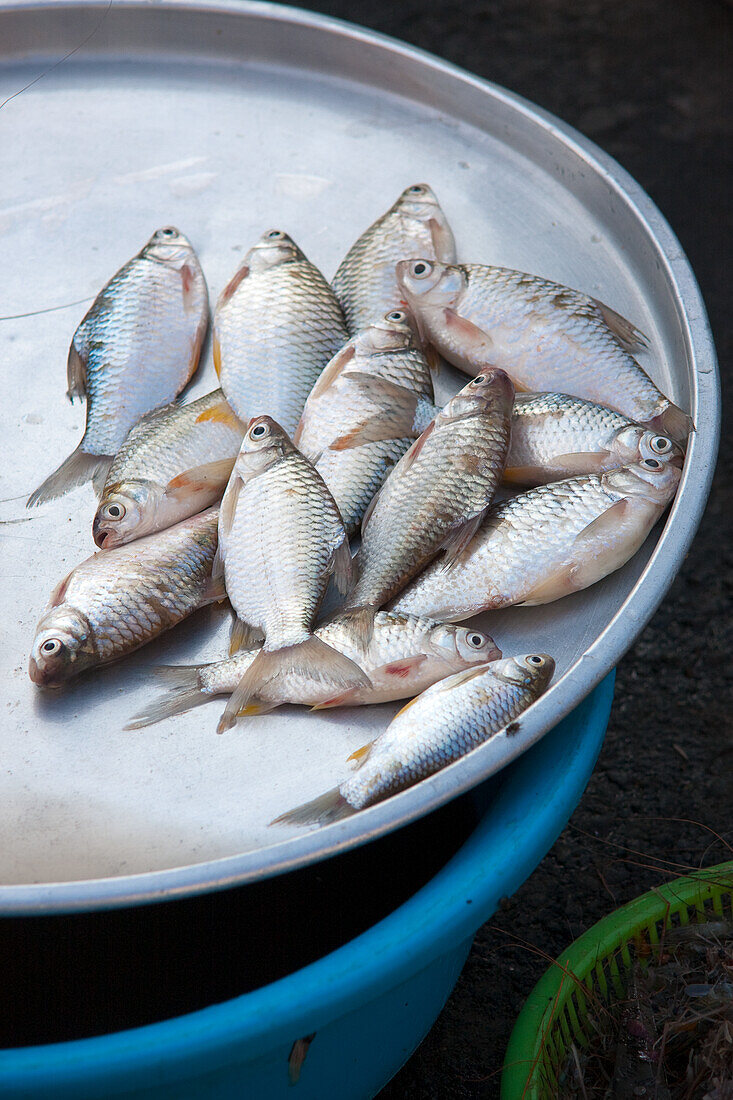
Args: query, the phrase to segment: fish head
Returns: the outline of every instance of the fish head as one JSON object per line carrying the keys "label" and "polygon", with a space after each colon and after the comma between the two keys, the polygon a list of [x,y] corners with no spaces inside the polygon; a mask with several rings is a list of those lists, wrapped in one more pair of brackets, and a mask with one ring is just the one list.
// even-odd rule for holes
{"label": "fish head", "polygon": [[474,378],[447,403],[438,417],[444,420],[454,420],[477,414],[496,411],[508,418],[511,414],[514,398],[514,386],[507,373],[498,368],[489,368]]}
{"label": "fish head", "polygon": [[638,462],[646,458],[673,458],[684,459],[684,451],[680,446],[668,437],[649,430],[640,425],[629,425],[617,430],[609,444],[609,451],[618,461],[619,466]]}
{"label": "fish head", "polygon": [[29,659],[29,677],[37,686],[57,686],[71,676],[94,664],[98,656],[90,623],[86,616],[71,606],[62,604],[48,611],[39,624]]}
{"label": "fish head", "polygon": [[173,226],[164,226],[155,231],[141,252],[141,256],[146,258],[175,268],[179,268],[191,260],[193,253],[193,248],[186,236]]}
{"label": "fish head", "polygon": [[519,655],[504,659],[493,668],[494,675],[508,683],[526,687],[532,686],[538,695],[542,693],[550,683],[555,670],[555,661],[550,655],[543,653],[532,653]]}
{"label": "fish head", "polygon": [[454,308],[467,283],[466,272],[459,265],[447,264],[425,258],[398,261],[396,268],[397,283],[412,311],[419,317],[420,312],[438,309]]}
{"label": "fish head", "polygon": [[354,340],[357,351],[366,354],[378,354],[391,351],[397,351],[416,346],[415,335],[409,314],[405,310],[395,309],[386,314],[382,319],[365,328]]}
{"label": "fish head", "polygon": [[250,273],[261,273],[286,263],[305,260],[305,256],[289,235],[280,229],[270,229],[263,234],[258,241],[248,252],[244,262]]}
{"label": "fish head", "polygon": [[670,450],[665,454],[654,454],[618,469],[609,471],[604,477],[608,485],[626,497],[641,497],[655,504],[666,504],[675,493],[681,476],[681,469],[684,459],[679,447]]}
{"label": "fish head", "polygon": [[[394,213],[403,221],[415,221],[420,223],[420,227],[428,230],[437,260],[451,263],[455,258],[455,244],[452,232],[437,198],[428,184],[416,183],[406,188],[399,197],[393,208]],[[409,223],[407,227],[409,233]]]}
{"label": "fish head", "polygon": [[441,624],[433,628],[430,634],[430,645],[437,650],[450,667],[457,671],[472,665],[485,663],[499,659],[502,653],[489,635],[473,627],[465,627],[452,624]]}
{"label": "fish head", "polygon": [[235,466],[248,475],[267,469],[290,452],[294,451],[294,447],[284,429],[268,415],[261,415],[251,419],[247,430],[244,436],[239,455]]}
{"label": "fish head", "polygon": [[155,529],[155,515],[161,494],[159,489],[152,484],[141,481],[130,481],[123,484],[115,484],[108,487],[101,498],[93,521],[92,532],[95,544],[101,549],[108,550],[149,533]]}

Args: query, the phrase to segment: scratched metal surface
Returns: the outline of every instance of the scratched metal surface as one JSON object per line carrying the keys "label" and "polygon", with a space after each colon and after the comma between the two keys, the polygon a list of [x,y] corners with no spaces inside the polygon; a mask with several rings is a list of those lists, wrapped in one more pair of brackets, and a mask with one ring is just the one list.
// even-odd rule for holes
{"label": "scratched metal surface", "polygon": [[[717,444],[718,398],[714,354],[699,292],[680,247],[652,203],[621,168],[564,125],[509,93],[391,40],[304,12],[256,3],[118,2],[109,11],[95,3],[0,4],[0,101],[12,95],[85,39],[85,46],[0,109],[0,142],[8,155],[0,179],[2,404],[0,421],[5,457],[0,469],[3,634],[0,679],[3,720],[3,765],[0,771],[0,912],[39,912],[120,904],[243,882],[311,861],[398,827],[471,787],[535,742],[580,700],[618,660],[660,601],[690,543],[705,502]],[[128,661],[81,680],[59,696],[45,698],[29,682],[25,668],[35,625],[55,582],[94,549],[89,530],[95,501],[86,487],[27,517],[24,497],[78,443],[84,412],[64,399],[66,351],[74,329],[97,290],[161,223],[177,223],[197,246],[214,300],[249,246],[267,226],[281,225],[330,276],[353,239],[410,183],[424,178],[434,187],[454,228],[460,256],[535,271],[596,294],[638,323],[652,338],[644,367],[698,422],[675,508],[628,567],[591,589],[546,608],[511,610],[482,619],[506,653],[538,649],[554,653],[559,671],[551,691],[524,717],[521,733],[509,742],[500,737],[409,792],[322,831],[269,829],[271,817],[341,781],[347,754],[385,728],[394,705],[316,715],[292,707],[240,725],[224,737],[213,733],[222,700],[145,730],[125,733],[123,722],[156,692],[150,665],[213,659],[224,653],[228,622],[221,611],[205,610]],[[207,361],[192,391],[197,396],[216,384]]]}

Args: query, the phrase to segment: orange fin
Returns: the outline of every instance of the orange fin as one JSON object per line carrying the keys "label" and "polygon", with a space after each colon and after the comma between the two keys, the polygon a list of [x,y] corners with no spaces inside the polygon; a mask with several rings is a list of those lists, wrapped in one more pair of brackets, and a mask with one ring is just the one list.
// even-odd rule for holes
{"label": "orange fin", "polygon": [[213,338],[213,358],[215,370],[218,379],[220,379],[221,373],[221,349],[219,340],[217,335],[215,334]]}
{"label": "orange fin", "polygon": [[547,476],[547,472],[544,468],[537,466],[518,466],[514,467],[506,467],[502,476],[502,480],[505,484],[524,486],[537,486],[545,483]]}
{"label": "orange fin", "polygon": [[244,427],[239,419],[232,410],[226,401],[224,399],[217,405],[204,411],[197,416],[195,423],[212,422],[224,424],[236,430],[240,430],[244,435]]}
{"label": "orange fin", "polygon": [[229,651],[229,655],[233,656],[241,650],[252,647],[253,643],[263,638],[262,634],[257,628],[253,627],[237,617],[235,617],[232,623],[230,631]]}
{"label": "orange fin", "polygon": [[373,746],[373,741],[371,741],[357,749],[347,757],[347,761],[358,761],[362,763],[366,760]]}
{"label": "orange fin", "polygon": [[417,701],[420,696],[418,695],[411,699],[404,705],[400,709],[394,716],[395,719],[404,713],[412,707]]}
{"label": "orange fin", "polygon": [[228,481],[236,458],[230,458],[213,461],[185,471],[173,478],[168,484],[165,491],[167,495],[184,495],[201,490],[219,488],[223,491]]}

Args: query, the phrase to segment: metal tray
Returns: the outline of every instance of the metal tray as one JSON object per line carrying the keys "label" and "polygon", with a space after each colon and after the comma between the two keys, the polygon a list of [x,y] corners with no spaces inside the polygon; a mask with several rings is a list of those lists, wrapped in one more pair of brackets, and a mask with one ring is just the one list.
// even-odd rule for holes
{"label": "metal tray", "polygon": [[[2,647],[3,765],[0,774],[0,912],[65,911],[161,899],[269,876],[369,840],[422,815],[479,782],[527,749],[574,707],[623,655],[665,594],[689,546],[704,507],[716,454],[719,406],[714,351],[699,291],[679,244],[649,198],[617,164],[568,127],[514,95],[405,45],[336,21],[276,5],[218,0],[116,0],[113,5],[73,2],[0,4],[0,101],[0,134],[6,158],[0,185],[0,231],[3,247],[0,335],[3,374],[2,435],[3,643]],[[44,697],[29,682],[25,668],[34,626],[57,579],[91,551],[92,492],[83,488],[27,518],[23,498],[80,439],[84,412],[64,401],[64,363],[71,334],[97,290],[160,223],[178,223],[199,249],[213,301],[253,240],[271,224],[286,228],[329,276],[355,237],[410,183],[424,178],[434,187],[454,228],[461,257],[530,270],[594,293],[634,320],[651,336],[648,372],[697,422],[678,496],[667,520],[628,567],[589,590],[546,608],[512,610],[483,619],[506,653],[544,649],[557,657],[558,678],[509,742],[500,736],[433,778],[350,819],[313,832],[267,828],[271,817],[339,782],[347,754],[385,726],[396,707],[384,706],[316,715],[290,707],[216,737],[217,703],[139,732],[123,732],[123,722],[159,688],[147,671],[151,664],[214,659],[224,651],[227,623],[221,611],[205,610],[137,656],[73,685],[61,697]],[[193,389],[198,395],[214,386],[209,363]]]}

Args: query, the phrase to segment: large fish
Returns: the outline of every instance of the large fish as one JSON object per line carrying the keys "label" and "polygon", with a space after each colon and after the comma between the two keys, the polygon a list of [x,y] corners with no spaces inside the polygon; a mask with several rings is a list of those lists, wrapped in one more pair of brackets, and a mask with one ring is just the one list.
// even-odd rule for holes
{"label": "large fish", "polygon": [[209,317],[207,286],[196,253],[187,238],[172,226],[157,230],[142,250],[107,283],[76,330],[68,355],[68,397],[87,399],[86,429],[80,444],[64,463],[29,497],[28,507],[48,501],[91,479],[97,492],[101,489],[111,461],[124,442],[128,433],[144,414],[174,400],[196,371]]}
{"label": "large fish", "polygon": [[512,736],[507,727],[545,691],[556,668],[553,658],[545,654],[528,654],[503,659],[459,672],[433,685],[399,711],[386,731],[373,742],[350,756],[359,762],[358,770],[337,788],[275,819],[275,823],[296,825],[325,824],[341,819],[403,790],[458,759],[479,745],[502,733]]}
{"label": "large fish", "polygon": [[29,676],[38,686],[57,685],[85,669],[113,661],[136,650],[207,603],[225,598],[223,587],[210,579],[217,543],[218,508],[212,508],[165,531],[150,535],[128,546],[95,554],[75,568],[54,590],[48,608],[39,622],[29,661]]}
{"label": "large fish", "polygon": [[222,502],[219,529],[219,551],[215,574],[223,569],[227,593],[238,617],[235,647],[260,633],[266,640],[232,694],[219,726],[220,730],[229,728],[253,695],[259,697],[270,682],[292,675],[321,680],[337,690],[369,685],[369,679],[355,663],[313,634],[313,624],[332,574],[341,592],[349,586],[352,568],[348,541],[338,509],[319,474],[294,446],[284,431],[270,417],[262,416],[251,421]]}
{"label": "large fish", "polygon": [[646,457],[659,457],[673,452],[682,458],[682,450],[668,438],[651,431],[607,407],[561,393],[521,393],[516,395],[512,417],[512,435],[504,478],[505,482],[525,486],[534,486],[586,473],[599,473],[638,461]]}
{"label": "large fish", "polygon": [[344,612],[368,636],[374,612],[395,595],[441,551],[445,551],[439,568],[455,559],[470,540],[491,503],[503,472],[509,443],[511,411],[514,393],[510,380],[503,371],[490,370],[465,386],[444,408],[395,467],[369,509],[362,524],[362,544],[354,562],[358,570],[358,581],[348,595]]}
{"label": "large fish", "polygon": [[456,622],[481,612],[516,605],[545,604],[591,585],[625,564],[638,550],[676,492],[680,476],[681,457],[672,450],[602,474],[592,474],[540,486],[494,506],[466,550],[448,572],[431,565],[393,604],[394,610]]}
{"label": "large fish", "polygon": [[352,338],[327,365],[308,398],[294,440],[296,445],[316,466],[337,503],[348,533],[355,531],[368,505],[395,464],[435,415],[430,367],[416,342],[414,333],[403,310],[391,312]]}
{"label": "large fish", "polygon": [[453,235],[443,212],[431,188],[426,184],[415,184],[405,189],[392,207],[369,227],[353,245],[340,265],[333,280],[333,287],[341,303],[350,333],[359,331],[383,316],[388,310],[398,307],[402,296],[397,286],[394,267],[398,261],[423,255],[447,263],[455,263],[456,255]]}
{"label": "large fish", "polygon": [[658,432],[683,443],[691,428],[691,419],[657,388],[630,352],[647,341],[634,326],[604,304],[584,294],[548,280],[512,270],[476,264],[447,265],[423,258],[400,262],[397,269],[398,282],[420,328],[421,335],[454,365],[472,375],[492,364],[507,371],[518,389],[537,391],[562,391],[606,405]]}
{"label": "large fish", "polygon": [[214,321],[214,362],[224,393],[235,413],[245,424],[254,416],[269,414],[290,436],[295,431],[306,399],[324,367],[349,338],[340,305],[325,278],[286,233],[276,229],[265,233],[247,254],[242,264],[218,299]]}
{"label": "large fish", "polygon": [[[361,648],[353,632],[342,622],[330,622],[314,632],[320,639],[358,664],[371,680],[370,687],[359,686],[334,695],[332,687],[321,680],[309,678],[297,673],[287,675],[264,685],[260,701],[244,708],[247,715],[265,713],[285,703],[307,705],[317,709],[387,702],[412,697],[440,679],[462,669],[499,658],[501,654],[489,636],[474,628],[453,626],[411,616],[377,613],[372,637],[366,649]],[[169,693],[149,703],[125,728],[140,728],[204,703],[218,695],[233,692],[259,651],[251,649],[221,661],[199,666],[175,666],[158,669],[157,673],[172,685]]]}
{"label": "large fish", "polygon": [[186,405],[173,404],[147,415],[133,428],[112,463],[102,491],[93,524],[93,540],[100,548],[109,549],[170,526],[205,509],[221,498],[240,447],[244,429],[229,407],[220,389]]}

